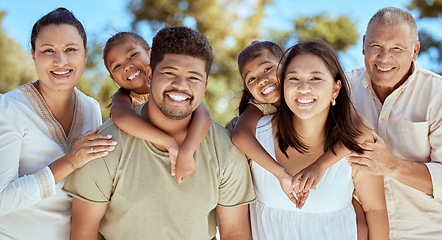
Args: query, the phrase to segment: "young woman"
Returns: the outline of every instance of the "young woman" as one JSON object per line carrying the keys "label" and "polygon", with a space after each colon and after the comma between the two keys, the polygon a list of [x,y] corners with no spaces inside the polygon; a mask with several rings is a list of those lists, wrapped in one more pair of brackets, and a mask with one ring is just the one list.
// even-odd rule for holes
{"label": "young woman", "polygon": [[[364,141],[372,141],[368,122],[356,113],[349,99],[346,78],[339,61],[337,53],[327,44],[321,41],[310,41],[297,44],[289,49],[280,68],[281,84],[281,103],[277,113],[273,119],[269,116],[261,118],[256,129],[256,138],[266,150],[289,174],[293,175],[308,166],[340,140],[348,150],[359,152],[364,150],[358,145]],[[344,158],[328,168],[315,190],[311,190],[305,205],[300,209],[293,204],[279,186],[279,180],[272,174],[254,161],[251,168],[258,201],[250,205],[250,209],[253,239],[357,239],[357,232],[355,212],[352,205],[352,195],[355,190],[362,205],[368,223],[369,239],[388,239],[388,224],[382,176],[374,176],[352,170]]]}

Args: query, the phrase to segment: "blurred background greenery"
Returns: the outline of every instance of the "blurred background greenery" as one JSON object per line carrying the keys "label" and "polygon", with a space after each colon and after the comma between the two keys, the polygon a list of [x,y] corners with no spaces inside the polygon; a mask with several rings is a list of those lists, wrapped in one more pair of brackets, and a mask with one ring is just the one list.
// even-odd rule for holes
{"label": "blurred background greenery", "polygon": [[[266,26],[261,22],[265,16],[265,7],[272,4],[272,0],[243,1],[239,0],[212,0],[130,0],[127,9],[132,16],[131,26],[133,31],[137,31],[137,27],[141,24],[148,24],[154,33],[160,28],[166,25],[189,25],[206,35],[212,45],[215,57],[208,87],[204,100],[210,111],[212,117],[220,123],[224,124],[237,114],[237,108],[242,86],[242,82],[237,70],[237,54],[254,39],[263,39],[277,42],[285,49],[298,40],[304,40],[314,38],[320,38],[328,42],[341,53],[347,51],[350,46],[354,46],[362,36],[358,33],[354,21],[343,15],[332,17],[326,13],[304,16],[297,15],[288,23],[289,28],[284,30],[280,28]],[[37,79],[31,56],[3,30],[3,19],[7,12],[1,10],[0,15],[0,93],[5,93],[23,84]],[[102,105],[103,120],[109,119],[109,111],[106,106],[110,103],[110,97],[116,91],[117,86],[108,76],[102,65],[102,50],[103,42],[89,36],[89,55],[85,72],[77,86],[80,90],[96,99]],[[421,43],[421,54],[426,55],[434,63],[431,70],[440,73],[442,56],[442,40],[427,29],[419,30],[419,35]],[[406,7],[417,14],[417,21],[440,21],[442,17],[442,0],[412,0]],[[239,14],[241,8],[247,8],[250,14]]]}

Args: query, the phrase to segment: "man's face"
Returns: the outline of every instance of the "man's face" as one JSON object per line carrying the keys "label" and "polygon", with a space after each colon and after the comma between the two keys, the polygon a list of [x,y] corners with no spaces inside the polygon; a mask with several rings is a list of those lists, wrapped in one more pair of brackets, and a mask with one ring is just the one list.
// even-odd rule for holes
{"label": "man's face", "polygon": [[414,40],[411,34],[410,26],[408,24],[386,25],[375,21],[368,27],[367,32],[363,39],[363,52],[365,56],[365,63],[367,71],[371,79],[373,84],[380,87],[396,89],[399,86],[407,79],[412,62],[416,60],[420,47],[420,43]]}
{"label": "man's face", "polygon": [[157,64],[151,75],[151,99],[163,114],[170,119],[176,120],[180,120],[190,116],[193,111],[199,106],[204,96],[208,80],[207,75],[205,71],[206,61],[202,59],[186,55],[174,54],[165,54],[163,60]]}

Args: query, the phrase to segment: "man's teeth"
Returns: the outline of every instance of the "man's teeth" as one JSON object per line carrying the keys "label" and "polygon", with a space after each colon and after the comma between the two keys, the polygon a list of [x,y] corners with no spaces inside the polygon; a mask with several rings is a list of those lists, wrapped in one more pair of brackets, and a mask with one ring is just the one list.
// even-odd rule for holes
{"label": "man's teeth", "polygon": [[172,100],[177,101],[183,101],[187,99],[187,97],[179,96],[171,94],[168,95]]}
{"label": "man's teeth", "polygon": [[388,68],[382,68],[376,65],[377,69],[381,70],[379,71],[385,71],[383,72],[389,71],[394,67]]}
{"label": "man's teeth", "polygon": [[304,104],[313,102],[315,100],[313,99],[298,99],[297,101],[300,103]]}
{"label": "man's teeth", "polygon": [[133,79],[140,74],[140,71],[137,71],[137,72],[130,76],[128,79],[131,80]]}
{"label": "man's teeth", "polygon": [[265,95],[271,92],[276,89],[276,85],[273,85],[273,86],[266,88],[263,92],[264,96]]}
{"label": "man's teeth", "polygon": [[65,70],[67,71],[61,72],[52,71],[53,73],[57,75],[61,75],[66,74],[70,72],[70,70]]}

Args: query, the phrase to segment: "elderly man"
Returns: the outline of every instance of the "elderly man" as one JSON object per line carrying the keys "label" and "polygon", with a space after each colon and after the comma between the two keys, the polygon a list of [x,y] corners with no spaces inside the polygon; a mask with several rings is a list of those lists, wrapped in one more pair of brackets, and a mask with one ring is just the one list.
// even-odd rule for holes
{"label": "elderly man", "polygon": [[366,151],[364,155],[358,155],[354,154],[349,157],[349,163],[355,168],[379,175],[385,175],[385,188],[390,227],[390,239],[442,239],[442,121],[442,77],[436,74],[421,68],[415,63],[420,47],[418,39],[416,22],[409,12],[395,8],[385,8],[378,11],[369,21],[363,41],[363,53],[365,57],[365,68],[353,70],[349,75],[352,85],[352,99],[355,107],[369,119],[376,131],[374,144],[364,144],[364,148],[371,151]]}
{"label": "elderly man", "polygon": [[[153,144],[129,135],[121,130],[110,120],[100,127],[102,133],[111,134],[118,143],[114,151],[107,156],[94,161],[69,176],[63,190],[73,196],[72,223],[71,239],[97,239],[98,232],[107,239],[215,239],[217,221],[222,239],[251,239],[247,205],[255,199],[250,172],[244,155],[232,145],[227,131],[212,120],[209,132],[195,152],[196,170],[190,178],[180,185],[176,184],[174,178],[170,176],[170,167],[168,153]],[[151,91],[148,102],[137,108],[137,113],[144,119],[171,136],[180,144],[185,139],[193,112],[201,102],[205,92],[213,56],[210,45],[204,35],[187,27],[168,27],[160,30],[153,39],[151,58],[151,72],[149,76],[151,83]]]}

